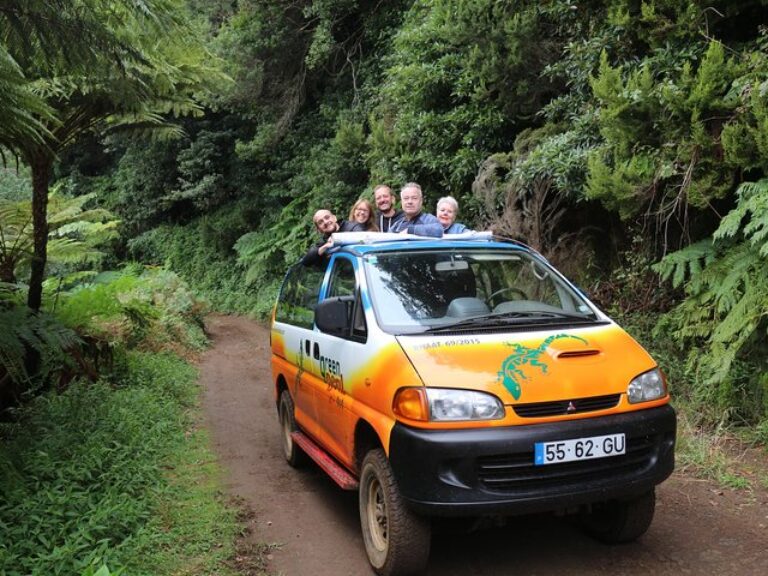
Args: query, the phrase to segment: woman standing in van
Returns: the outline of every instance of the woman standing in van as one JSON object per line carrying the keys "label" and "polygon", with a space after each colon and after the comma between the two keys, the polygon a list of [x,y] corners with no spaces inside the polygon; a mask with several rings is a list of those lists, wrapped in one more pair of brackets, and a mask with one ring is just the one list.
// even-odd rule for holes
{"label": "woman standing in van", "polygon": [[355,203],[350,211],[349,217],[349,221],[361,225],[364,231],[378,232],[379,229],[375,221],[373,205],[368,200],[361,198]]}
{"label": "woman standing in van", "polygon": [[459,208],[458,202],[451,196],[447,196],[439,199],[436,208],[436,215],[443,227],[443,234],[459,234],[465,232],[472,232],[462,223],[458,223],[455,221],[458,214]]}

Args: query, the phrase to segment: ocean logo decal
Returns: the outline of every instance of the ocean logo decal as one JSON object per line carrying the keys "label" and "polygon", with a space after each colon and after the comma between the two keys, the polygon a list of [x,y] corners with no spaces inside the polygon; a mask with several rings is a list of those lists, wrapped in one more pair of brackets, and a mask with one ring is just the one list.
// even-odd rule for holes
{"label": "ocean logo decal", "polygon": [[546,375],[548,367],[546,363],[541,361],[540,357],[546,350],[550,344],[556,340],[567,338],[579,340],[586,345],[588,341],[579,337],[566,334],[557,334],[547,338],[536,348],[530,348],[517,343],[506,343],[515,350],[502,363],[501,369],[498,373],[498,380],[510,393],[516,401],[520,399],[522,392],[521,381],[528,379],[522,367],[526,365],[540,368],[542,373]]}

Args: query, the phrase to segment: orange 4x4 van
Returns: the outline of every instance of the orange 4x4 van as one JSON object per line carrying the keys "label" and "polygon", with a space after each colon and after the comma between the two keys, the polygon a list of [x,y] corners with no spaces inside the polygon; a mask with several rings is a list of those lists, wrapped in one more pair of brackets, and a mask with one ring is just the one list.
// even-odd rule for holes
{"label": "orange 4x4 van", "polygon": [[434,239],[367,233],[335,234],[336,248],[320,267],[294,266],[286,275],[274,312],[271,332],[272,366],[285,458],[295,467],[309,455],[344,489],[358,490],[361,525],[368,559],[376,573],[392,576],[423,572],[428,558],[433,517],[502,517],[545,511],[579,514],[586,531],[604,542],[626,542],[640,537],[651,525],[655,504],[654,488],[673,471],[676,422],[663,373],[647,352],[537,253],[526,246],[477,233]]}

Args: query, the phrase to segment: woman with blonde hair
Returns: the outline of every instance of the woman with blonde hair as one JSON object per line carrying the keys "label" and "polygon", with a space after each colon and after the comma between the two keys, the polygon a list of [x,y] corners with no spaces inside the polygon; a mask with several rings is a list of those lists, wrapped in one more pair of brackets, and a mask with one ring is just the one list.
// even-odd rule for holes
{"label": "woman with blonde hair", "polygon": [[375,221],[374,209],[372,203],[366,199],[362,198],[357,200],[350,211],[349,217],[349,221],[355,223],[362,225],[365,231],[379,232],[379,229]]}

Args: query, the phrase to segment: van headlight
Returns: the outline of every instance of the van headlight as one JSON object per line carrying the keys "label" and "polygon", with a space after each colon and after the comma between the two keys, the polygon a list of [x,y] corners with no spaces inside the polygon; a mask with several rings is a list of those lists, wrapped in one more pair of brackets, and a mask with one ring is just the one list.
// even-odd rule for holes
{"label": "van headlight", "polygon": [[630,382],[627,389],[627,395],[629,403],[633,404],[655,400],[664,397],[667,393],[665,380],[660,370],[657,368],[639,375]]}
{"label": "van headlight", "polygon": [[503,405],[498,398],[490,394],[470,390],[435,388],[405,388],[398,391],[393,402],[393,409],[395,413],[409,419],[425,421],[465,421],[502,419],[505,414]]}

